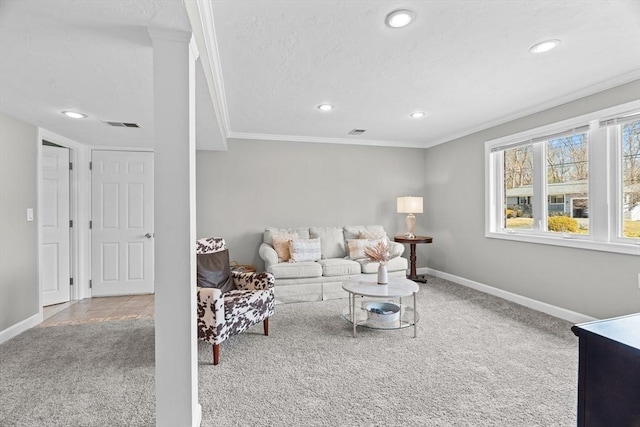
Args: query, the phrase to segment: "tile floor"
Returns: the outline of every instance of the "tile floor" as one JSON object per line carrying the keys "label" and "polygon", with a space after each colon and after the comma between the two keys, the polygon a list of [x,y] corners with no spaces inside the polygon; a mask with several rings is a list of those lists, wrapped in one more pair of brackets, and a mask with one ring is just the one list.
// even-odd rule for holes
{"label": "tile floor", "polygon": [[154,295],[141,295],[91,298],[45,307],[43,311],[44,321],[37,326],[41,327],[54,326],[70,324],[78,324],[107,321],[140,318],[152,318],[154,315]]}

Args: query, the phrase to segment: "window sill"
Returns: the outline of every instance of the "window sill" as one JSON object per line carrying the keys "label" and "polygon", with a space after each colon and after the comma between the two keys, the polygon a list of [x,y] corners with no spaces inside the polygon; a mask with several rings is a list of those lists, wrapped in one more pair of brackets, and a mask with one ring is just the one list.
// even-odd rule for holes
{"label": "window sill", "polygon": [[571,248],[609,252],[640,256],[640,241],[633,241],[629,243],[599,242],[583,238],[573,237],[550,236],[536,235],[523,232],[486,232],[485,237],[492,238],[538,244],[567,247]]}

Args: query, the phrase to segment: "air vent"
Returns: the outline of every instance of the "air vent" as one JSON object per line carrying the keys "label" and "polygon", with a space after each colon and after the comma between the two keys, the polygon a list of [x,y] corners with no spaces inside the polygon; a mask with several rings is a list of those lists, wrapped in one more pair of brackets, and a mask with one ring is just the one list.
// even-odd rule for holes
{"label": "air vent", "polygon": [[110,121],[105,121],[105,123],[111,126],[116,127],[138,128],[142,128],[139,124],[135,123],[122,122]]}
{"label": "air vent", "polygon": [[362,134],[367,131],[363,129],[354,129],[349,132],[348,133],[348,134],[353,135],[358,135]]}

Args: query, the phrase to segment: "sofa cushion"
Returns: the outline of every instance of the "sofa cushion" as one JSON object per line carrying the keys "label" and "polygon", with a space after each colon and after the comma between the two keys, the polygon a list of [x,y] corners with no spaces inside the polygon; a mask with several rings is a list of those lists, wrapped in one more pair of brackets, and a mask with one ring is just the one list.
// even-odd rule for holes
{"label": "sofa cushion", "polygon": [[[389,272],[398,271],[407,269],[408,265],[407,259],[403,257],[397,257],[390,259],[387,263],[387,268]],[[369,262],[365,259],[356,261],[361,264],[362,273],[377,273],[379,265],[379,263],[375,262]]]}
{"label": "sofa cushion", "polygon": [[346,256],[345,241],[342,227],[311,227],[309,230],[309,234],[311,238],[321,238],[321,243],[322,259],[343,258]]}
{"label": "sofa cushion", "polygon": [[351,239],[347,240],[348,251],[349,253],[349,258],[353,260],[366,259],[365,249],[368,247],[372,247],[376,245],[380,242],[386,243],[386,238],[384,239],[375,240],[361,239]]}
{"label": "sofa cushion", "polygon": [[213,253],[203,254],[197,254],[197,286],[204,288],[215,288],[220,289],[223,293],[236,289],[230,271],[229,254],[227,249]]}
{"label": "sofa cushion", "polygon": [[386,234],[383,225],[371,225],[367,226],[344,226],[344,236],[345,240],[350,239],[357,239],[360,237],[360,233],[365,232],[380,234]]}
{"label": "sofa cushion", "polygon": [[291,234],[296,233],[300,239],[309,239],[309,228],[279,228],[267,227],[263,235],[263,242],[272,245],[272,236],[275,234]]}
{"label": "sofa cushion", "polygon": [[291,262],[296,262],[317,261],[321,259],[321,240],[316,238],[317,239],[300,239],[289,241],[289,248],[291,256]]}
{"label": "sofa cushion", "polygon": [[280,263],[273,265],[268,268],[268,272],[273,274],[276,279],[303,278],[322,277],[322,266],[316,262],[308,262],[290,263],[284,262],[286,263]]}
{"label": "sofa cushion", "polygon": [[282,233],[280,234],[273,234],[272,237],[273,246],[278,256],[278,261],[281,262],[289,261],[291,257],[290,254],[289,244],[291,240],[299,239],[298,233]]}
{"label": "sofa cushion", "polygon": [[361,270],[361,265],[357,262],[345,259],[337,258],[331,259],[324,259],[316,262],[322,266],[322,270],[323,276],[327,277],[360,274]]}

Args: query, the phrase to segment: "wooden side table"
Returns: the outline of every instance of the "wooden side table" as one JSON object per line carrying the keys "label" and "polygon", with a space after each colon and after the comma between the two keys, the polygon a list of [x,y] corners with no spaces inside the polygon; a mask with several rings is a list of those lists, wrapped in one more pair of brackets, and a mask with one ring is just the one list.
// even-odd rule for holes
{"label": "wooden side table", "polygon": [[395,236],[394,241],[399,243],[408,244],[410,245],[410,273],[407,277],[408,279],[419,282],[426,283],[427,281],[426,275],[416,275],[416,244],[425,244],[432,243],[433,238],[428,236],[416,236],[413,238],[409,238],[405,236]]}

